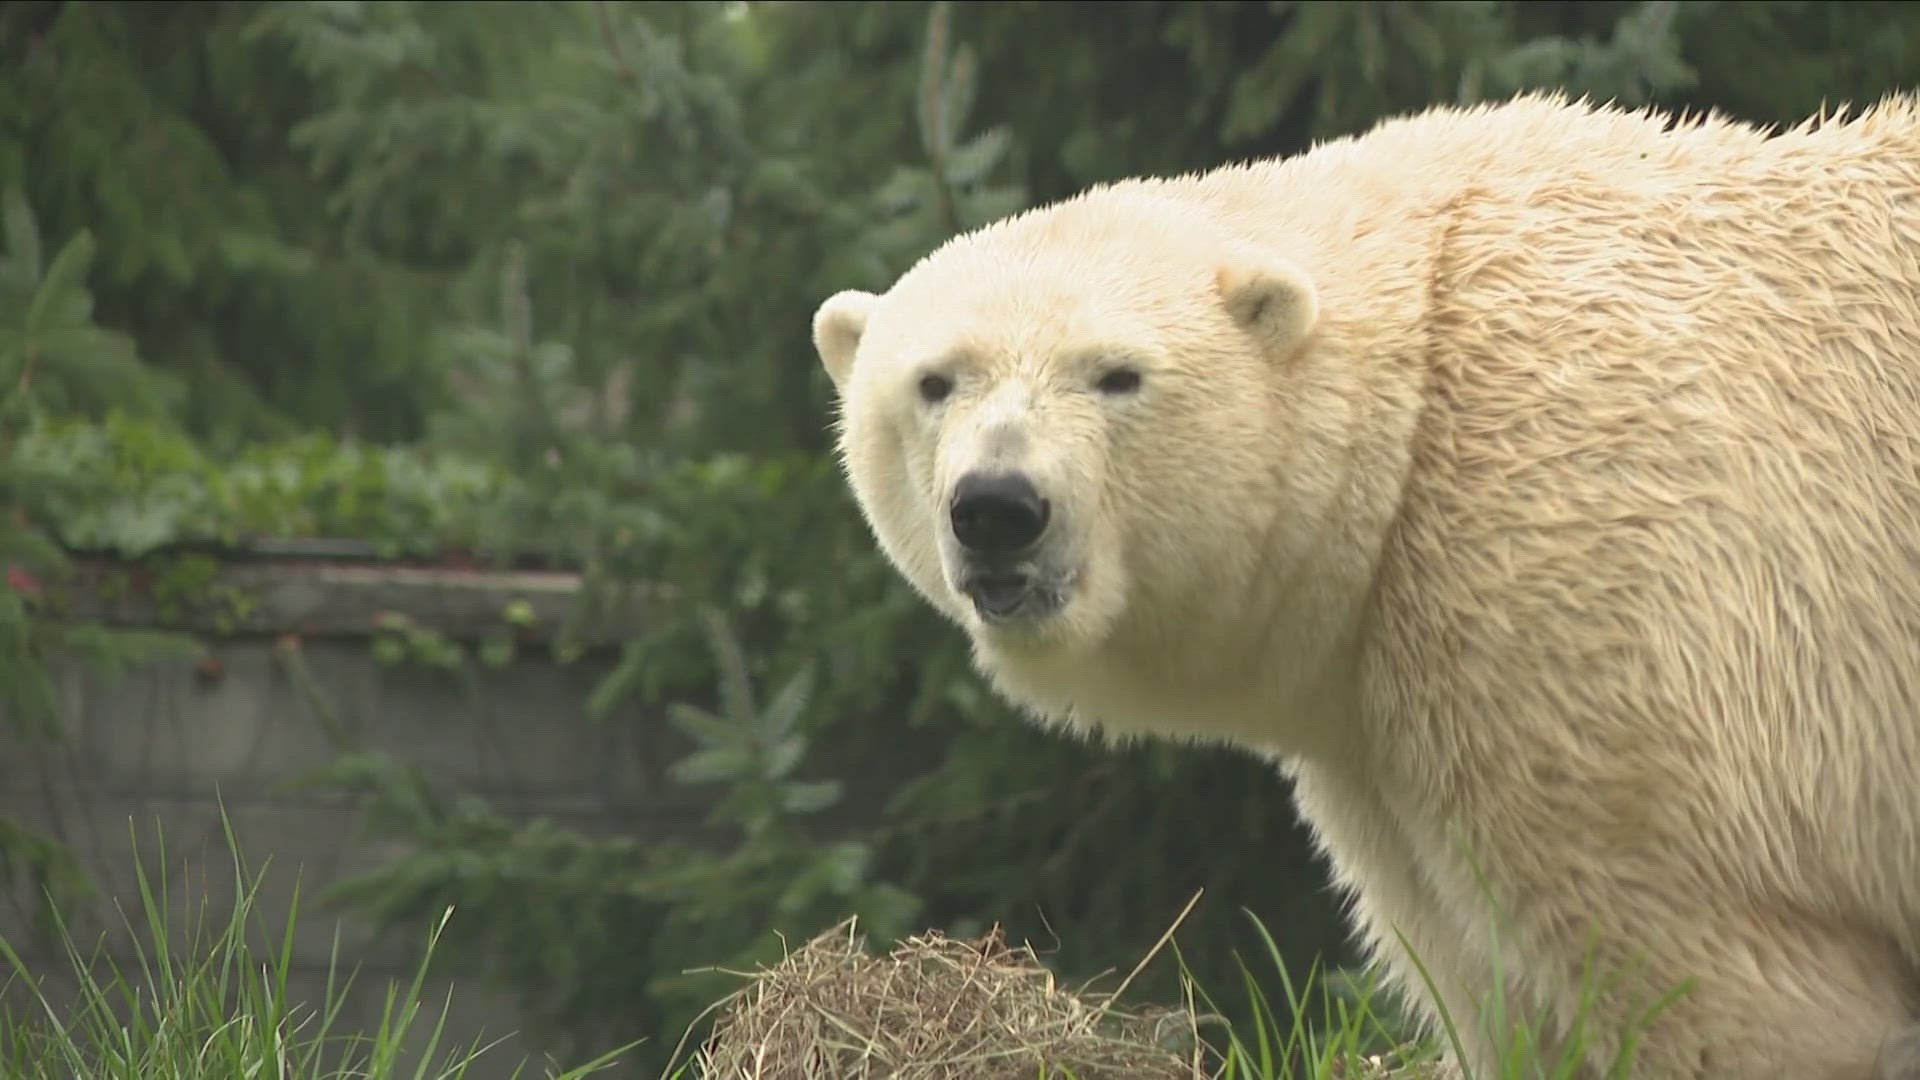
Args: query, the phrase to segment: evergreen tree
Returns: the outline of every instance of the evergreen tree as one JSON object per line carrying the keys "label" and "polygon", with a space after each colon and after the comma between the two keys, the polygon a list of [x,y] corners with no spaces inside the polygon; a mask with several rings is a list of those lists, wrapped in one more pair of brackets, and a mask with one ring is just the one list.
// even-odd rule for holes
{"label": "evergreen tree", "polygon": [[435,391],[422,340],[441,309],[435,300],[440,284],[430,270],[379,263],[335,225],[331,210],[339,195],[286,141],[289,128],[322,106],[281,45],[252,29],[266,3],[72,3],[31,1],[0,6],[0,184],[22,188],[44,230],[59,237],[87,230],[97,248],[94,283],[101,322],[132,335],[145,362],[178,375],[189,388],[180,414],[204,434],[223,440],[281,434],[314,424],[379,440],[417,435]]}

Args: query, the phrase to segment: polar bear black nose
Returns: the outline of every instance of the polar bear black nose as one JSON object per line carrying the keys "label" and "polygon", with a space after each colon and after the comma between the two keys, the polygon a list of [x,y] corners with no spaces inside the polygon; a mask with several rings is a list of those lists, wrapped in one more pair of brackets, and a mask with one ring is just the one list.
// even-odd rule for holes
{"label": "polar bear black nose", "polygon": [[950,509],[951,526],[956,539],[969,553],[982,556],[1009,556],[1024,552],[1039,540],[1048,526],[1050,506],[1023,474],[1002,472],[994,473],[973,472],[963,476],[956,486]]}

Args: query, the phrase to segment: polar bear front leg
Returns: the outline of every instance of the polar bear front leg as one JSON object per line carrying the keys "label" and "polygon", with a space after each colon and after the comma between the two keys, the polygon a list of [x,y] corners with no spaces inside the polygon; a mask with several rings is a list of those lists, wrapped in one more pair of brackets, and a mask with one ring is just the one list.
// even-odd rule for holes
{"label": "polar bear front leg", "polygon": [[[1639,1080],[1905,1080],[1912,1071],[1912,1026],[1920,1011],[1920,984],[1892,937],[1838,911],[1689,887],[1691,860],[1708,857],[1678,844],[1643,847],[1605,859],[1580,854],[1602,849],[1596,838],[1567,827],[1506,835],[1506,848],[1482,846],[1476,868],[1451,858],[1439,832],[1422,833],[1400,817],[1440,910],[1454,911],[1461,941],[1486,941],[1467,905],[1499,910],[1502,981],[1527,1014],[1508,1008],[1506,1020],[1525,1019],[1537,1031],[1563,1036],[1579,1024],[1586,1080],[1617,1077],[1622,1052],[1632,1041],[1630,1077]],[[1504,1076],[1501,1058],[1482,1044],[1468,1048],[1477,1077]],[[1439,953],[1442,962],[1485,963],[1490,951]]]}
{"label": "polar bear front leg", "polygon": [[[1641,883],[1592,880],[1604,870],[1589,863],[1552,870],[1557,857],[1548,851],[1508,852],[1553,878],[1522,881],[1509,860],[1496,860],[1482,881],[1436,832],[1415,834],[1379,791],[1357,774],[1319,764],[1291,766],[1298,804],[1331,862],[1336,882],[1350,898],[1354,926],[1390,984],[1418,1014],[1430,1035],[1445,1038],[1440,1006],[1463,1043],[1465,1074],[1473,1080],[1497,1080],[1507,1074],[1516,1025],[1526,1025],[1533,1061],[1552,1069],[1564,1051],[1559,1040],[1578,1023],[1585,1066],[1579,1080],[1608,1080],[1629,1037],[1633,1042],[1631,1077],[1643,1080],[1920,1080],[1920,989],[1891,943],[1840,920],[1714,907],[1711,897],[1654,895]],[[1488,887],[1505,894],[1505,911],[1496,912]],[[1561,836],[1562,848],[1582,847]]]}
{"label": "polar bear front leg", "polygon": [[[1294,781],[1295,799],[1330,865],[1335,883],[1347,899],[1353,930],[1388,990],[1404,1002],[1427,1036],[1446,1042],[1451,1025],[1477,1075],[1498,1076],[1486,1067],[1499,1059],[1506,1040],[1483,1011],[1495,991],[1495,972],[1488,930],[1452,918],[1432,880],[1423,872],[1417,850],[1376,789],[1358,772],[1323,763],[1293,762],[1283,769]],[[1504,1008],[1510,1010],[1518,998],[1508,986]]]}
{"label": "polar bear front leg", "polygon": [[[1702,912],[1682,909],[1669,925],[1696,929],[1687,940],[1645,929],[1632,942],[1643,948],[1645,979],[1636,979],[1645,998],[1663,986],[1691,984],[1639,1030],[1622,1009],[1602,1000],[1594,1018],[1601,1033],[1590,1064],[1593,1076],[1603,1076],[1620,1044],[1616,1032],[1636,1035],[1630,1076],[1655,1080],[1917,1080],[1913,1020],[1916,1003],[1912,975],[1889,943],[1842,920],[1776,912]],[[1628,928],[1602,926],[1606,952],[1625,960]]]}

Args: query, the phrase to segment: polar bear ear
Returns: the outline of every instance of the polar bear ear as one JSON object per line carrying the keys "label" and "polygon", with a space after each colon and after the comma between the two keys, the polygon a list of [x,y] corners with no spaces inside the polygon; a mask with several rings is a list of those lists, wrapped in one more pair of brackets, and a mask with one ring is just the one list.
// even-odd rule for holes
{"label": "polar bear ear", "polygon": [[825,369],[837,387],[843,386],[872,310],[878,299],[873,293],[856,290],[846,290],[829,297],[816,311],[812,321],[812,334],[814,346]]}
{"label": "polar bear ear", "polygon": [[1276,358],[1290,357],[1318,323],[1319,299],[1313,280],[1301,269],[1278,259],[1248,256],[1221,264],[1215,272],[1215,285],[1226,309],[1236,324],[1262,342]]}

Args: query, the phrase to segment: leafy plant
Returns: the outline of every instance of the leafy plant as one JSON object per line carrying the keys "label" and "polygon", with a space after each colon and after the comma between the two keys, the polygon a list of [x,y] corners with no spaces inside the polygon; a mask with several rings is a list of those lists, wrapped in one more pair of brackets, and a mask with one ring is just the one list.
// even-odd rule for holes
{"label": "leafy plant", "polygon": [[19,505],[43,522],[63,549],[135,559],[173,549],[232,548],[263,539],[353,538],[383,557],[436,556],[483,547],[494,500],[508,497],[515,483],[499,466],[450,453],[345,444],[320,434],[214,455],[166,421],[115,412],[101,418],[41,416],[20,432],[13,449],[13,467],[20,483]]}

